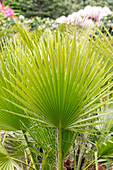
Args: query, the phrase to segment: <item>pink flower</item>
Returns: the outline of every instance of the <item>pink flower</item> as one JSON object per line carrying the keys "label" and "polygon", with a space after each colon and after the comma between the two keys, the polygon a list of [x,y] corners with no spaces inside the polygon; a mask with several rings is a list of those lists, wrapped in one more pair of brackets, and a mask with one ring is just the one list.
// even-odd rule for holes
{"label": "pink flower", "polygon": [[94,25],[94,22],[98,22],[105,16],[110,15],[108,14],[113,14],[113,12],[107,7],[101,8],[103,7],[97,6],[99,7],[93,6],[94,7],[90,6],[86,6],[85,8],[80,10],[77,12],[75,12],[70,15],[67,16],[69,17],[62,16],[57,19],[56,18],[56,22],[60,24],[65,23],[72,24],[72,26],[75,22],[76,20],[76,24],[78,25],[87,26],[85,27],[92,26]]}
{"label": "pink flower", "polygon": [[19,20],[24,20],[24,16],[23,15],[19,15]]}
{"label": "pink flower", "polygon": [[1,3],[0,1],[0,10],[1,10],[5,7],[4,3]]}
{"label": "pink flower", "polygon": [[8,9],[3,9],[3,10],[5,13],[5,15],[11,17],[9,18],[13,17],[14,11],[12,8],[6,8]]}
{"label": "pink flower", "polygon": [[95,18],[94,22],[99,22],[100,20],[98,16],[97,18]]}
{"label": "pink flower", "polygon": [[2,4],[0,1],[0,7],[4,7],[5,6],[3,2]]}
{"label": "pink flower", "polygon": [[102,11],[102,7],[98,7],[94,6],[95,7],[87,6],[84,8],[85,14],[87,17],[88,18],[97,18],[100,14]]}
{"label": "pink flower", "polygon": [[89,10],[93,8],[89,5],[85,7],[84,10],[88,11]]}

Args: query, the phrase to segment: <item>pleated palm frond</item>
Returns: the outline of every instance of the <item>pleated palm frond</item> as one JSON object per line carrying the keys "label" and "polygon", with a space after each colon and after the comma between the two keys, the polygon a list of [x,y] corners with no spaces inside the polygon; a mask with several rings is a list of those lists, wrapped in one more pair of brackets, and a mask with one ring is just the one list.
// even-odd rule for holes
{"label": "pleated palm frond", "polygon": [[104,122],[102,121],[106,122],[106,123],[98,125],[95,126],[95,128],[102,132],[100,137],[99,138],[98,143],[101,143],[106,141],[112,138],[113,124],[112,125],[113,119],[113,113],[112,115],[113,109],[113,105],[111,104],[109,104],[109,108],[107,104],[106,106],[101,108],[102,111],[104,112],[108,112],[109,114],[103,116],[98,119],[99,122]]}
{"label": "pleated palm frond", "polygon": [[[33,35],[24,29],[18,26],[21,37],[16,41],[4,46],[0,56],[1,61],[0,66],[1,70],[0,75],[0,129],[19,130],[31,126],[30,120],[32,120],[36,126],[36,122],[42,126],[46,126],[48,128],[54,128],[56,135],[59,129],[61,129],[62,143],[62,155],[63,159],[76,137],[77,133],[93,132],[88,127],[100,124],[105,122],[97,122],[98,118],[107,114],[107,112],[98,112],[99,109],[107,103],[112,102],[112,96],[107,100],[107,96],[112,94],[113,81],[108,82],[112,76],[112,72],[109,71],[113,68],[113,64],[108,64],[111,57],[110,53],[103,61],[104,55],[100,54],[101,46],[97,46],[99,40],[93,41],[92,37],[90,41],[85,40],[77,44],[76,36],[76,32],[75,30],[72,40],[69,35],[65,35],[59,32],[55,34],[48,32],[46,36],[43,36],[38,39],[36,34]],[[40,129],[41,133],[37,133],[37,135],[41,135],[43,129]],[[58,143],[60,137],[58,135]],[[53,151],[56,146],[54,144]],[[46,130],[44,128],[44,135]],[[3,51],[5,46],[5,52]],[[48,138],[46,140],[47,143]]]}
{"label": "pleated palm frond", "polygon": [[16,169],[20,170],[21,169],[17,163],[9,156],[6,150],[2,144],[0,142],[0,169],[9,170],[11,170],[12,168],[12,170],[16,168]]}
{"label": "pleated palm frond", "polygon": [[13,157],[21,160],[24,159],[25,155],[24,154],[25,149],[26,151],[27,146],[24,138],[22,134],[23,133],[18,132],[14,133],[9,132],[3,140],[3,142],[2,142],[5,148],[10,156],[12,155]]}
{"label": "pleated palm frond", "polygon": [[97,141],[96,143],[97,151],[98,151],[98,155],[100,155],[100,156],[108,158],[109,156],[109,158],[113,158],[113,137],[112,139],[105,142],[100,145],[99,146]]}
{"label": "pleated palm frond", "polygon": [[101,47],[100,54],[101,55],[105,56],[103,57],[105,58],[109,56],[111,53],[111,57],[109,59],[110,64],[112,61],[113,63],[113,36],[111,36],[111,35],[105,26],[106,35],[105,35],[101,32],[102,31],[98,29],[100,28],[95,28],[95,29],[98,33],[98,35],[94,34],[91,30],[92,35],[94,39],[93,43],[95,44],[95,39],[97,42],[97,46],[96,44],[97,47],[97,51],[99,48],[100,47]]}
{"label": "pleated palm frond", "polygon": [[[112,93],[111,88],[113,83],[105,84],[113,74],[108,74],[109,70],[111,69],[113,64],[108,66],[108,61],[111,57],[109,54],[107,59],[103,61],[103,56],[100,56],[98,51],[95,51],[95,46],[91,46],[92,42],[86,42],[77,46],[76,41],[76,37],[75,35],[71,43],[68,37],[61,38],[60,33],[56,39],[50,32],[46,38],[42,37],[39,41],[36,41],[30,37],[29,33],[24,30],[20,29],[21,34],[25,51],[22,51],[23,55],[21,60],[17,51],[7,51],[8,55],[7,54],[8,66],[4,61],[1,55],[1,59],[2,71],[0,80],[1,82],[1,96],[2,100],[1,107],[1,119],[6,118],[10,115],[11,119],[15,115],[21,116],[27,118],[34,119],[34,120],[48,124],[49,126],[65,128],[76,128],[88,126],[93,125],[92,121],[100,116],[96,115],[97,109],[108,102],[107,100],[102,103],[99,102],[101,98],[106,96]],[[98,57],[99,59],[96,64],[95,61]],[[16,65],[15,66],[14,61],[16,61]],[[97,42],[95,40],[95,45]],[[110,98],[109,101],[112,101]]]}
{"label": "pleated palm frond", "polygon": [[[39,151],[40,149],[40,147],[43,151],[43,155],[41,153],[41,157],[42,155],[44,159],[42,163],[44,162],[45,163],[45,158],[49,157],[48,158],[49,162],[52,162],[51,166],[52,164],[53,166],[53,161],[54,163],[56,162],[57,154],[57,147],[58,147],[56,142],[57,136],[56,130],[54,128],[46,127],[41,126],[41,124],[39,124],[33,128],[31,129],[33,130],[29,130],[29,134],[28,137],[30,142],[32,142],[35,147],[34,149],[34,153],[38,155],[40,155]],[[70,148],[74,142],[77,136],[78,135],[74,132],[71,132],[67,130],[63,130],[62,133],[62,148],[63,154],[62,152],[63,159],[64,159]],[[33,152],[33,147],[32,150]]]}
{"label": "pleated palm frond", "polygon": [[[30,127],[29,122],[27,119],[20,117],[17,114],[16,116],[10,113],[9,113],[6,115],[2,109],[5,108],[6,110],[15,111],[19,112],[21,115],[21,112],[24,116],[25,112],[26,111],[23,111],[19,108],[11,103],[8,102],[4,100],[4,99],[8,97],[10,101],[11,100],[15,101],[19,104],[20,102],[14,98],[11,94],[8,94],[5,90],[4,92],[3,88],[11,89],[10,90],[18,94],[19,96],[19,93],[12,87],[11,86],[6,80],[13,82],[16,86],[18,86],[14,78],[10,76],[9,71],[11,71],[14,76],[16,76],[21,82],[21,80],[18,73],[16,72],[14,67],[13,66],[13,65],[19,69],[21,73],[22,70],[18,64],[18,60],[17,62],[16,58],[12,58],[12,54],[10,52],[12,51],[13,53],[11,46],[9,51],[4,43],[2,48],[3,54],[2,52],[0,59],[1,57],[0,66],[0,110],[1,114],[0,115],[0,129],[3,130],[11,131],[18,130],[22,130],[24,126],[21,124],[25,124]],[[21,59],[21,52],[19,56]],[[6,70],[6,65],[9,68],[7,69]],[[9,58],[6,57],[9,56]],[[7,52],[6,50],[7,48]],[[15,50],[14,48],[13,50]]]}
{"label": "pleated palm frond", "polygon": [[107,141],[100,144],[97,142],[96,143],[97,152],[98,160],[97,158],[98,162],[102,162],[107,165],[108,165],[109,168],[112,167],[113,157],[113,138],[111,138],[111,139]]}

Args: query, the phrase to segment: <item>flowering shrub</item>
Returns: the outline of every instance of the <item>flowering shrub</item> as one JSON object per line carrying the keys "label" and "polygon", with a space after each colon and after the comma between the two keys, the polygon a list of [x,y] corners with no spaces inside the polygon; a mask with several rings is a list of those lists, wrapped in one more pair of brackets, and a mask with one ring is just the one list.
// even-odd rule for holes
{"label": "flowering shrub", "polygon": [[4,3],[1,3],[0,1],[0,11],[2,12],[7,16],[11,18],[13,17],[14,11],[12,8],[5,8],[5,7]]}
{"label": "flowering shrub", "polygon": [[[72,28],[75,23],[77,24],[79,32],[83,31],[83,29],[86,30],[85,28],[92,26],[94,26],[95,22],[96,24],[97,22],[100,27],[104,21],[104,23],[107,29],[108,29],[110,22],[112,22],[113,24],[113,20],[109,21],[111,20],[109,18],[106,22],[105,18],[110,15],[113,15],[112,11],[107,7],[103,7],[103,8],[99,6],[98,7],[94,6],[93,7],[89,6],[87,6],[83,9],[82,9],[77,12],[75,12],[70,15],[66,16],[62,16],[56,19],[57,20],[52,20],[48,18],[44,18],[36,17],[29,19],[25,18],[22,14],[17,17],[14,15],[14,11],[13,9],[6,6],[2,3],[0,1],[0,38],[1,38],[5,35],[11,35],[15,33],[15,29],[13,30],[11,26],[14,26],[15,24],[15,19],[16,17],[18,22],[19,23],[26,27],[29,27],[30,31],[38,30],[38,33],[42,32],[42,33],[48,29],[55,30],[56,32],[56,28],[59,28],[61,32],[62,30],[64,33],[66,26],[65,24],[68,24],[68,28]],[[110,25],[110,29],[112,33],[112,30]],[[107,27],[106,25],[107,23]],[[9,30],[10,28],[10,32]]]}
{"label": "flowering shrub", "polygon": [[86,27],[93,26],[95,22],[98,22],[105,16],[112,14],[112,11],[107,7],[103,7],[103,8],[99,6],[100,7],[93,6],[95,7],[87,6],[85,8],[80,10],[77,12],[75,12],[70,15],[67,16],[69,17],[62,16],[56,19],[56,23],[60,24],[64,23],[71,24],[73,25],[75,22],[75,20],[77,25],[81,25]]}
{"label": "flowering shrub", "polygon": [[10,27],[14,25],[14,21],[13,18],[14,14],[14,10],[10,8],[8,8],[8,7],[4,5],[5,4],[0,2],[0,39],[1,39],[5,36],[11,36],[14,31],[14,30]]}
{"label": "flowering shrub", "polygon": [[0,1],[0,9],[1,11],[4,7],[5,6],[3,2],[2,4]]}
{"label": "flowering shrub", "polygon": [[13,17],[14,11],[14,10],[10,8],[7,8],[2,10],[5,12],[5,15],[11,17],[9,18]]}

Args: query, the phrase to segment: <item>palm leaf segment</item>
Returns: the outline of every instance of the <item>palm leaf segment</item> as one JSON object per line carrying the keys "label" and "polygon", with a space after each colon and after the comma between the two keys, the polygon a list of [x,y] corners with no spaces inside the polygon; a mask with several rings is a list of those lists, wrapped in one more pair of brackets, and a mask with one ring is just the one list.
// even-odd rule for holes
{"label": "palm leaf segment", "polygon": [[10,158],[6,150],[2,144],[0,142],[0,169],[5,169],[6,170],[13,169],[17,168],[19,170],[20,168],[16,162]]}
{"label": "palm leaf segment", "polygon": [[[113,83],[112,82],[108,84],[106,83],[112,75],[112,73],[108,74],[113,64],[107,65],[110,56],[105,60],[100,56],[98,50],[95,51],[96,43],[92,46],[92,40],[88,42],[87,41],[77,44],[76,37],[76,33],[71,41],[68,35],[64,36],[59,33],[55,37],[52,33],[48,33],[48,34],[45,38],[43,37],[38,41],[36,35],[32,36],[27,32],[23,29],[19,28],[21,33],[22,39],[21,43],[12,48],[11,44],[12,51],[7,50],[7,58],[8,62],[6,65],[1,56],[2,72],[0,76],[1,85],[0,91],[2,104],[1,102],[0,121],[1,125],[3,120],[8,119],[9,116],[12,120],[11,114],[21,116],[22,121],[27,118],[41,122],[49,125],[50,126],[64,128],[76,128],[98,124],[98,122],[92,124],[92,120],[97,118],[101,115],[97,115],[97,109],[109,101],[105,101],[102,103],[99,102],[102,97],[105,97],[111,93],[110,89]],[[22,52],[18,52],[18,48],[20,48]],[[99,58],[98,62],[97,62],[96,58]],[[112,99],[109,99],[110,102]],[[95,116],[91,115],[95,114]]]}
{"label": "palm leaf segment", "polygon": [[99,156],[106,158],[113,158],[113,138],[111,138],[111,139],[105,142],[100,145],[99,145],[97,141],[96,143],[97,151]]}

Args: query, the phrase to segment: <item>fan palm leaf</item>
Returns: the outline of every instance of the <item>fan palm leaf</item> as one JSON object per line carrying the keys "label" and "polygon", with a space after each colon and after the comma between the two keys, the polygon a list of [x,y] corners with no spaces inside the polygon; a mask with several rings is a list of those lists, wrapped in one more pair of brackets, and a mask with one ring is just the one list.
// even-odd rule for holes
{"label": "fan palm leaf", "polygon": [[21,169],[17,163],[13,160],[11,159],[3,145],[0,143],[0,169],[2,169],[7,170],[12,169],[12,170],[16,168],[19,170]]}
{"label": "fan palm leaf", "polygon": [[[102,56],[100,55],[99,50],[101,47],[100,45],[98,51],[96,46],[98,39],[95,41],[95,45],[92,46],[92,40],[88,42],[87,40],[82,43],[77,44],[76,35],[76,29],[74,33],[74,37],[71,41],[67,34],[67,36],[61,35],[59,31],[55,37],[50,31],[44,38],[43,36],[37,41],[36,35],[32,36],[24,29],[18,26],[21,37],[20,43],[16,44],[16,42],[8,48],[6,49],[7,53],[7,62],[6,64],[1,54],[1,67],[2,71],[1,76],[0,92],[1,96],[0,109],[0,126],[5,128],[11,124],[7,122],[10,116],[11,117],[11,121],[14,128],[17,129],[13,124],[14,121],[19,124],[18,130],[22,126],[22,122],[26,122],[29,118],[48,126],[56,129],[58,136],[59,158],[59,170],[61,169],[61,161],[62,157],[61,154],[63,131],[67,129],[68,130],[74,129],[77,133],[77,128],[81,129],[84,127],[98,124],[101,122],[94,122],[94,120],[99,118],[101,114],[98,115],[97,109],[109,102],[113,100],[111,98],[100,103],[100,99],[104,98],[108,95],[112,94],[112,90],[110,90],[113,84],[113,82],[107,83],[113,73],[109,74],[109,70],[113,67],[113,64],[108,65],[108,62],[111,56],[110,54],[104,61]],[[19,48],[22,49],[21,56],[17,49]],[[10,49],[14,49],[11,51]]]}

